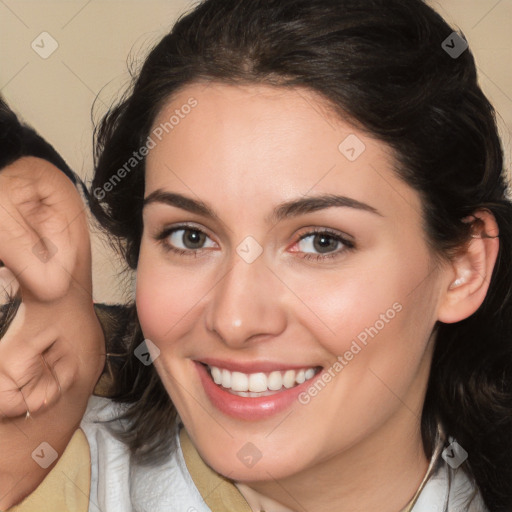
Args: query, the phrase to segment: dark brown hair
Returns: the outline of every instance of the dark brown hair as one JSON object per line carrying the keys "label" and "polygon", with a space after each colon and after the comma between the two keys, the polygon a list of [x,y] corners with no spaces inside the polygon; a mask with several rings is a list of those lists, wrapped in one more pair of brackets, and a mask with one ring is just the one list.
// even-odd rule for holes
{"label": "dark brown hair", "polygon": [[68,176],[75,185],[83,186],[79,178],[70,168],[59,153],[55,149],[51,144],[42,137],[31,127],[23,123],[7,104],[4,99],[0,95],[0,170],[21,158],[29,156],[41,158],[53,164]]}
{"label": "dark brown hair", "polygon": [[[470,239],[472,226],[462,220],[479,209],[491,210],[499,225],[500,249],[486,300],[474,315],[456,324],[438,324],[435,352],[422,417],[422,434],[426,456],[431,456],[438,422],[471,454],[462,467],[478,483],[487,506],[494,512],[512,511],[512,205],[507,198],[501,146],[496,127],[494,110],[478,85],[474,58],[468,49],[455,59],[441,45],[454,31],[434,10],[419,0],[206,0],[177,22],[173,29],[150,52],[127,95],[104,117],[96,132],[96,171],[90,192],[99,191],[145,142],[159,109],[179,89],[194,82],[263,83],[284,87],[305,87],[323,95],[342,117],[393,148],[399,176],[422,196],[426,236],[437,254],[445,258]],[[129,404],[126,415],[131,427],[122,435],[137,456],[147,460],[170,446],[169,426],[177,414],[153,367],[145,367],[131,354],[143,337],[133,310],[133,332],[128,356],[120,363],[115,392],[118,400]],[[142,231],[145,162],[143,158],[110,192],[93,200],[93,213],[115,242],[130,269],[136,270]]]}

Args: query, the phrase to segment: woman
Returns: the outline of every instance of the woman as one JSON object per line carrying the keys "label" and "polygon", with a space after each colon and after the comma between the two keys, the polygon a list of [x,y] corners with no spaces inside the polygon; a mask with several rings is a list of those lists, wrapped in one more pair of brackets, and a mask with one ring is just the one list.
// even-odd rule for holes
{"label": "woman", "polygon": [[90,510],[264,511],[304,510],[399,511],[470,510],[508,511],[512,508],[511,469],[511,203],[507,199],[501,149],[492,108],[477,85],[474,61],[463,39],[422,1],[208,0],[178,22],[149,55],[129,94],[104,117],[96,136],[97,169],[91,188],[93,213],[120,248],[129,269],[138,272],[129,354],[109,357],[116,379],[112,393],[119,403],[93,398],[82,424],[91,453]]}
{"label": "woman", "polygon": [[[473,58],[464,40],[422,1],[208,0],[178,22],[148,56],[129,94],[106,115],[97,131],[93,214],[118,244],[129,268],[137,272],[136,311],[139,324],[130,344],[131,357],[119,367],[115,394],[125,417],[117,435],[127,442],[134,457],[130,471],[112,468],[109,481],[124,480],[135,509],[158,510],[267,510],[477,510],[506,511],[512,508],[511,295],[511,204],[507,197],[501,150],[492,108],[478,86]],[[123,448],[110,438],[92,446],[93,451],[123,454]]]}

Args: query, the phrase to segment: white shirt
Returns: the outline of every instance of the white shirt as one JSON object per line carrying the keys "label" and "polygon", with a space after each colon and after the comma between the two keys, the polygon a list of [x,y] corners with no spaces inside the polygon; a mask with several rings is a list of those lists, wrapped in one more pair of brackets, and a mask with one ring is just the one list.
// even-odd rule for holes
{"label": "white shirt", "polygon": [[[188,471],[179,442],[179,438],[176,434],[176,449],[166,462],[153,466],[140,466],[132,462],[127,446],[112,435],[104,421],[116,418],[124,407],[107,399],[92,396],[89,401],[86,413],[80,425],[88,440],[91,454],[91,482],[89,512],[212,512],[203,500]],[[460,469],[454,470],[443,461],[437,471],[427,482],[411,512],[488,512],[465,473]],[[469,508],[465,504],[472,495],[476,494]]]}

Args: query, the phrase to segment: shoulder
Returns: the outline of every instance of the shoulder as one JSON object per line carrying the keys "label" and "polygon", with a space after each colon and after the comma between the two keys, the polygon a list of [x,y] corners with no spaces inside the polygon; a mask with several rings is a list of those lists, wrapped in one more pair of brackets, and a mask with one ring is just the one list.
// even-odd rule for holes
{"label": "shoulder", "polygon": [[177,449],[165,461],[154,465],[140,465],[133,461],[127,446],[115,436],[113,429],[118,430],[124,426],[119,418],[124,410],[124,406],[109,399],[93,396],[89,401],[88,407],[80,426],[88,438],[91,455],[91,468],[90,511],[99,509],[103,512],[124,512],[129,510],[140,512],[210,512],[200,495],[187,470],[181,450],[177,433],[171,426],[170,435],[176,435]]}
{"label": "shoulder", "polygon": [[477,487],[475,485],[461,468],[453,469],[441,458],[436,471],[426,484],[411,512],[449,512],[453,511],[462,512],[489,512],[485,506]]}

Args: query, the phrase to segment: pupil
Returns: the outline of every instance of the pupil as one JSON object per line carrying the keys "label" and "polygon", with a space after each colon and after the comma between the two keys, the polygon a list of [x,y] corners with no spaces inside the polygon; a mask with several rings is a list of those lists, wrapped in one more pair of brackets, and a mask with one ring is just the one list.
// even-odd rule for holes
{"label": "pupil", "polygon": [[328,251],[336,248],[337,241],[335,240],[329,235],[321,234],[323,235],[316,235],[314,241],[314,245],[315,249],[319,252],[328,252]]}

